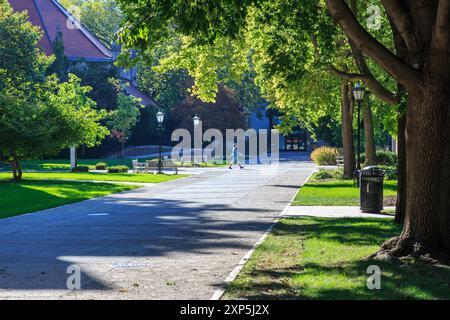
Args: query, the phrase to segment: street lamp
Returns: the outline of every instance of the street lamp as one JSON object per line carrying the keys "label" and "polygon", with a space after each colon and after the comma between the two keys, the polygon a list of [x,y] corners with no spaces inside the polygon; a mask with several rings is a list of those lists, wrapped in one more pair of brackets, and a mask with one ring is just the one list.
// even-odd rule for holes
{"label": "street lamp", "polygon": [[194,128],[197,128],[200,122],[200,118],[196,115],[193,117]]}
{"label": "street lamp", "polygon": [[192,166],[194,166],[195,160],[196,154],[197,156],[196,145],[196,132],[198,127],[200,123],[200,119],[196,114],[193,118],[194,130],[194,155],[193,155],[191,163],[192,163]]}
{"label": "street lamp", "polygon": [[361,169],[361,160],[360,158],[361,152],[361,108],[362,102],[364,98],[365,92],[365,88],[361,86],[359,82],[354,86],[353,91],[354,99],[357,103],[358,105],[357,126],[357,138],[358,136],[357,145],[357,170],[360,171]]}
{"label": "street lamp", "polygon": [[158,169],[158,173],[161,174],[162,172],[162,144],[161,140],[162,128],[162,124],[164,120],[164,113],[160,111],[156,114],[156,115],[158,126],[158,130],[159,148],[159,152]]}

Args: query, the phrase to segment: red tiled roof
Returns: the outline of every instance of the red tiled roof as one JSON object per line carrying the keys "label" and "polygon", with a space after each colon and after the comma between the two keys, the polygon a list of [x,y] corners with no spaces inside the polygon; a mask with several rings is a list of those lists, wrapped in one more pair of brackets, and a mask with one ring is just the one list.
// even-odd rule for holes
{"label": "red tiled roof", "polygon": [[29,20],[35,25],[40,27],[43,31],[44,35],[39,44],[44,49],[47,54],[53,54],[52,43],[56,37],[58,29],[62,32],[65,49],[65,55],[70,59],[80,59],[100,61],[105,61],[112,60],[112,54],[100,41],[81,25],[79,28],[75,28],[68,22],[70,15],[56,0],[9,0],[14,10],[19,12],[27,10],[29,15]]}
{"label": "red tiled roof", "polygon": [[[35,4],[34,0],[9,0],[13,10],[19,12],[28,11],[29,19],[32,24],[40,27],[43,32],[46,31],[44,27],[43,22],[40,17],[39,12]],[[44,35],[40,41],[39,44],[45,52],[49,55],[53,53],[52,45],[47,35]]]}

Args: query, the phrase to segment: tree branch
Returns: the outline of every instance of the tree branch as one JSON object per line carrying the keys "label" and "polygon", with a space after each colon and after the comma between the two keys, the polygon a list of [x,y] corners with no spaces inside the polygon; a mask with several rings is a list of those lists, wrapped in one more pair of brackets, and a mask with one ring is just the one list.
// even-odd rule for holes
{"label": "tree branch", "polygon": [[414,32],[413,24],[411,18],[411,17],[403,5],[401,1],[397,0],[381,0],[385,8],[391,23],[394,24],[399,34],[403,39],[412,59],[415,60],[420,50],[420,44],[419,34]]}
{"label": "tree branch", "polygon": [[434,30],[434,43],[439,45],[439,47],[443,48],[447,46],[450,40],[449,38],[450,28],[450,0],[439,0],[435,25]]}
{"label": "tree branch", "polygon": [[328,69],[330,73],[342,79],[349,81],[354,81],[358,80],[365,81],[366,77],[366,76],[361,74],[351,73],[340,70],[339,70],[333,66],[330,66]]}
{"label": "tree branch", "polygon": [[370,69],[367,64],[366,59],[361,51],[356,47],[352,41],[349,41],[353,54],[353,56],[360,72],[365,75],[364,83],[366,84],[369,89],[373,94],[387,103],[393,105],[399,103],[400,99],[393,93],[389,90],[384,87],[375,77]]}
{"label": "tree branch", "polygon": [[372,59],[398,81],[406,87],[413,88],[417,86],[419,81],[421,81],[421,73],[403,61],[380,43],[367,32],[359,23],[348,7],[344,0],[327,0],[328,9],[333,18],[341,27],[350,40],[354,42],[358,49],[362,50],[366,55]]}

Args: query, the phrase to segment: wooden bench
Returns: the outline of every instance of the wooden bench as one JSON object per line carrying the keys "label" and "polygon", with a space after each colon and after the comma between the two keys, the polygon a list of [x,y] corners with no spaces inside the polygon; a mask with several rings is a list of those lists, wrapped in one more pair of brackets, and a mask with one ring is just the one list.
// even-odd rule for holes
{"label": "wooden bench", "polygon": [[[155,171],[159,170],[159,160],[147,160],[145,164],[145,170],[146,172]],[[178,174],[178,166],[170,160],[163,160],[162,163],[162,170],[166,169],[175,170],[175,174]]]}
{"label": "wooden bench", "polygon": [[175,174],[178,174],[178,165],[170,160],[164,160],[163,163],[163,168],[166,169],[170,169],[175,171]]}

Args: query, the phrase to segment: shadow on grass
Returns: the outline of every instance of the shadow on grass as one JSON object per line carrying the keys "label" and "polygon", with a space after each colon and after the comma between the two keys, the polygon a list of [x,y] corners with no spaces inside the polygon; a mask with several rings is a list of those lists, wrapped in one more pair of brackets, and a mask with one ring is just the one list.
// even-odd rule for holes
{"label": "shadow on grass", "polygon": [[[419,264],[407,264],[383,262],[363,259],[375,245],[379,245],[388,238],[398,233],[400,229],[390,222],[371,219],[313,219],[294,219],[284,219],[276,226],[272,234],[258,250],[239,277],[227,287],[226,298],[265,299],[414,299],[450,299],[450,267]],[[367,268],[372,265],[378,265],[381,270],[381,290],[369,290],[366,285],[368,276]],[[363,249],[360,258],[352,259],[345,256],[351,246],[358,250]],[[338,254],[333,253],[333,248]]]}

